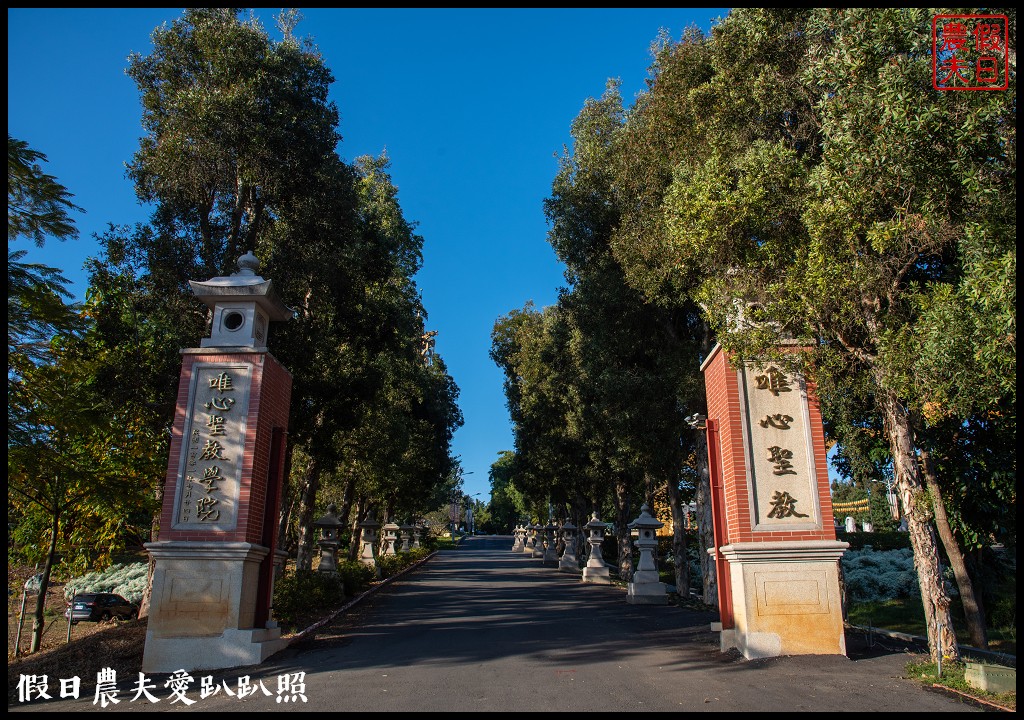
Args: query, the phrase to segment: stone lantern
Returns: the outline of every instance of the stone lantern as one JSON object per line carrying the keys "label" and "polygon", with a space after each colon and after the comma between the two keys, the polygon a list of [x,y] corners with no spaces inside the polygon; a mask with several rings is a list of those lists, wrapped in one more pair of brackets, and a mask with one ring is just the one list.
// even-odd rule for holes
{"label": "stone lantern", "polygon": [[516,536],[516,540],[513,546],[513,552],[517,552],[521,553],[524,552],[527,540],[527,530],[524,523],[520,522],[517,526],[515,532]]}
{"label": "stone lantern", "polygon": [[396,554],[395,544],[398,538],[399,525],[390,520],[382,526],[383,537],[382,550],[382,555],[387,556],[392,556]]}
{"label": "stone lantern", "polygon": [[373,567],[377,576],[380,577],[380,569],[377,560],[377,550],[376,546],[377,542],[376,533],[381,524],[374,519],[374,515],[371,511],[367,517],[359,526],[361,529],[361,548],[359,561],[368,566]]}
{"label": "stone lantern", "polygon": [[421,534],[425,528],[420,522],[416,522],[412,527],[412,548],[421,548]]}
{"label": "stone lantern", "polygon": [[559,572],[570,572],[579,573],[578,561],[576,555],[576,539],[575,535],[577,528],[571,522],[566,521],[561,528],[561,532],[565,548],[558,565]]}
{"label": "stone lantern", "polygon": [[534,535],[534,543],[531,550],[531,557],[544,559],[544,547],[545,543],[544,536],[544,526],[538,522],[533,525]]}
{"label": "stone lantern", "polygon": [[399,528],[400,532],[401,545],[400,552],[406,553],[410,551],[410,541],[412,526],[407,524],[404,524]]}
{"label": "stone lantern", "polygon": [[549,522],[543,529],[545,536],[545,549],[543,555],[543,565],[553,567],[557,567],[559,563],[557,551],[557,534],[558,528],[554,523],[553,518],[549,518]]}
{"label": "stone lantern", "polygon": [[512,532],[514,540],[511,550],[515,552],[519,550],[520,538],[519,534],[520,530],[518,523],[513,529],[513,532]]}
{"label": "stone lantern", "polygon": [[610,571],[604,560],[601,548],[604,538],[606,524],[598,518],[598,514],[594,512],[591,520],[586,526],[588,533],[587,541],[590,546],[590,554],[587,564],[582,573],[582,581],[600,584],[611,584]]}
{"label": "stone lantern", "polygon": [[533,548],[536,541],[536,532],[533,525],[528,522],[523,526],[524,540],[522,550],[524,554],[532,555]]}
{"label": "stone lantern", "polygon": [[650,515],[650,508],[646,503],[642,506],[640,516],[627,526],[638,533],[635,544],[640,551],[640,559],[632,580],[628,585],[627,601],[632,604],[667,604],[668,598],[664,584],[660,582],[655,556],[658,542],[655,531],[665,525]]}
{"label": "stone lantern", "polygon": [[318,571],[322,573],[336,574],[337,570],[336,555],[340,542],[338,536],[338,530],[342,524],[336,513],[336,505],[332,503],[328,505],[327,512],[323,517],[314,522],[314,526],[321,529],[321,537],[318,543],[321,549],[321,558]]}

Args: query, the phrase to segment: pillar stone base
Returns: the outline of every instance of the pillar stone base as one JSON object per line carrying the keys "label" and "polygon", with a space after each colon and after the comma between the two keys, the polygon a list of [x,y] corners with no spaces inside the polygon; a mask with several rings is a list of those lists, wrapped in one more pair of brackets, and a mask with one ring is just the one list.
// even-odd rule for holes
{"label": "pillar stone base", "polygon": [[610,571],[607,566],[602,566],[596,567],[588,565],[582,570],[582,581],[598,584],[611,584]]}
{"label": "pillar stone base", "polygon": [[269,551],[266,547],[244,542],[208,542],[164,541],[145,545],[155,560],[152,612],[149,617],[142,671],[148,673],[170,673],[180,669],[190,671],[224,669],[258,664],[288,645],[276,623],[270,622],[266,628],[253,628],[260,563]]}
{"label": "pillar stone base", "polygon": [[849,544],[836,541],[804,541],[800,542],[747,542],[723,546],[719,549],[728,562],[732,597],[736,600],[733,610],[733,627],[721,629],[721,650],[736,648],[748,659],[801,654],[846,655],[846,648],[838,579],[838,562]]}

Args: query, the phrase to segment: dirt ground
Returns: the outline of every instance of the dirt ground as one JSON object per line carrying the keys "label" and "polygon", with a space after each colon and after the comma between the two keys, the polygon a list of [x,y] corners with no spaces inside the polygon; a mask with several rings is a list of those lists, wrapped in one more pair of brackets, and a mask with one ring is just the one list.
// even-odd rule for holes
{"label": "dirt ground", "polygon": [[[64,583],[51,582],[47,595],[44,613],[44,628],[40,650],[50,650],[63,646],[67,640],[68,625],[64,615],[67,606],[64,597]],[[30,567],[8,568],[8,655],[9,661],[15,658],[16,640],[18,636],[19,622],[24,584],[37,571]],[[36,596],[31,594],[25,598],[24,617],[21,623],[20,654],[27,655],[30,647],[32,630],[32,616],[35,610]],[[84,638],[113,626],[117,621],[113,620],[105,623],[80,622],[72,626],[71,640],[76,640]]]}

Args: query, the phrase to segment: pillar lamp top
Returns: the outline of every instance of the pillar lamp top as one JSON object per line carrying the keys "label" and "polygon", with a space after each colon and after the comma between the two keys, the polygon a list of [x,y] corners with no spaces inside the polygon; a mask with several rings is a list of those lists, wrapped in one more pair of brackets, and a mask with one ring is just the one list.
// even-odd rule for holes
{"label": "pillar lamp top", "polygon": [[214,311],[210,337],[201,340],[200,347],[241,347],[263,350],[267,350],[268,322],[290,320],[296,313],[286,306],[273,289],[272,282],[257,274],[261,263],[250,250],[238,260],[238,271],[229,276],[216,277],[204,282],[190,281],[191,288],[195,296]]}

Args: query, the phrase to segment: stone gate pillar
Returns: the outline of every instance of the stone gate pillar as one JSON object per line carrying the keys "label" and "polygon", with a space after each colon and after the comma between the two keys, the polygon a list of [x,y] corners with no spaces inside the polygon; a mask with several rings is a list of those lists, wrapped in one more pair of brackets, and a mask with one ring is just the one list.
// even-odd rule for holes
{"label": "stone gate pillar", "polygon": [[201,340],[201,347],[184,350],[158,541],[145,545],[155,562],[151,605],[142,670],[151,673],[216,669],[257,664],[286,645],[270,613],[274,578],[274,553],[292,382],[291,374],[267,351],[268,322],[287,320],[294,315],[274,293],[271,282],[257,275],[259,262],[250,252],[238,261],[239,271],[232,275],[190,284],[195,295],[213,310],[211,337]]}
{"label": "stone gate pillar", "polygon": [[849,544],[835,540],[822,420],[813,387],[798,374],[787,371],[773,363],[744,363],[739,370],[731,366],[726,353],[718,345],[700,367],[705,375],[708,409],[707,424],[715,539],[714,555],[719,574],[719,599],[722,651],[736,646],[747,658],[795,654],[846,654],[838,577],[838,561]]}

